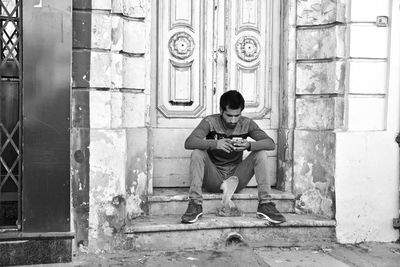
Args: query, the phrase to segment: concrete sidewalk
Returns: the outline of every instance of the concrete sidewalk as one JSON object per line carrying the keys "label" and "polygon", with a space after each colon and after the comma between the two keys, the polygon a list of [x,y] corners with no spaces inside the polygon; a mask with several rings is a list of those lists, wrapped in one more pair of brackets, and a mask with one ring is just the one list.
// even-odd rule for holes
{"label": "concrete sidewalk", "polygon": [[242,244],[233,244],[223,249],[215,250],[198,250],[167,252],[143,252],[127,251],[112,253],[82,253],[74,256],[72,263],[64,264],[58,264],[36,265],[34,266],[146,266],[150,267],[157,266],[216,266],[220,267],[225,266],[252,266],[270,266],[274,267],[287,266],[311,267],[316,266],[330,267],[353,266],[367,267],[372,266],[387,266],[400,267],[400,243],[364,243],[356,245],[342,245],[334,244],[323,247],[307,248],[301,247],[279,248],[251,248]]}

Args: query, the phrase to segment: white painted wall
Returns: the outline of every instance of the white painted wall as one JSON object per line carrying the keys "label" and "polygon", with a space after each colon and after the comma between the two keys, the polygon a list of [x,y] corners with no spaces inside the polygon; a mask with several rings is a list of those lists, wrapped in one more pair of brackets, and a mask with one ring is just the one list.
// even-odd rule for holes
{"label": "white painted wall", "polygon": [[[400,117],[400,85],[399,81],[400,43],[400,0],[393,0],[393,9],[390,24],[392,28],[390,41],[388,89],[387,95],[383,98],[387,100],[383,108],[381,100],[380,105],[363,105],[352,101],[351,90],[362,90],[363,81],[359,81],[350,73],[351,89],[349,93],[348,112],[348,132],[337,132],[336,149],[336,166],[335,175],[337,235],[338,241],[342,243],[354,243],[368,241],[380,241],[385,242],[398,240],[400,232],[392,227],[392,219],[399,216],[399,182],[400,178],[399,169],[399,149],[394,140],[399,131]],[[382,7],[388,4],[381,4],[386,1],[369,0],[367,1],[353,0],[351,16],[356,19],[358,10],[364,21],[375,17],[378,11],[383,12]],[[371,116],[372,121],[367,120],[371,109],[379,109],[379,116]],[[372,38],[357,41],[360,43],[371,42]],[[357,5],[362,4],[362,8],[356,9]],[[363,15],[369,14],[368,19]]]}
{"label": "white painted wall", "polygon": [[367,241],[380,241],[384,242],[397,240],[398,232],[392,226],[392,219],[398,216],[399,160],[399,154],[397,146],[394,142],[395,133],[391,131],[377,131],[375,132],[345,132],[337,134],[336,147],[336,178],[335,182],[336,196],[336,202],[337,238],[340,243],[355,243]]}

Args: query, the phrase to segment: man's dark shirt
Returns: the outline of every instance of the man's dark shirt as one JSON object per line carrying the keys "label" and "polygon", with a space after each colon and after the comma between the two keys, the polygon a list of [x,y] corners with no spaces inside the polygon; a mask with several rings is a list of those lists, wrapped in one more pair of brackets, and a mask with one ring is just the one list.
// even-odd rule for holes
{"label": "man's dark shirt", "polygon": [[243,151],[233,151],[229,153],[216,149],[218,140],[224,138],[240,137],[246,139],[248,136],[256,141],[251,143],[250,151],[269,150],[272,139],[262,130],[259,127],[253,120],[247,117],[241,116],[238,121],[234,129],[230,129],[226,127],[222,117],[220,114],[215,114],[206,117],[202,120],[187,139],[185,143],[185,149],[196,149],[207,150],[209,156],[213,163],[218,166],[233,165],[239,164],[242,161]]}

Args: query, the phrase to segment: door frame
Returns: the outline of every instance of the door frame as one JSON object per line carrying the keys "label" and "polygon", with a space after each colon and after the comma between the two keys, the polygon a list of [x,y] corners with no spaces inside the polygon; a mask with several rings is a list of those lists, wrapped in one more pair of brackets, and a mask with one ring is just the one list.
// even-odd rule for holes
{"label": "door frame", "polygon": [[[291,10],[297,6],[292,4],[288,0],[284,2],[279,1],[279,22],[277,27],[279,31],[279,40],[274,40],[274,47],[278,47],[279,53],[275,50],[272,52],[279,55],[278,60],[273,60],[270,71],[277,71],[270,76],[274,77],[272,86],[277,86],[277,103],[278,107],[274,110],[278,113],[270,116],[276,116],[277,120],[277,138],[276,142],[277,146],[277,173],[281,165],[292,161],[292,157],[286,157],[293,154],[294,98],[294,86],[293,81],[294,71],[288,70],[288,63],[295,59],[290,57],[290,49],[293,49],[287,45],[283,45],[288,39],[295,40],[296,32],[288,24],[288,15],[295,16],[296,13]],[[147,155],[148,153],[148,170],[147,194],[153,195],[153,183],[154,155],[153,151],[154,141],[153,129],[157,126],[157,97],[158,75],[158,45],[159,40],[158,35],[158,23],[159,13],[157,0],[151,0],[151,12],[150,33],[151,39],[149,53],[149,62],[151,63],[150,72],[150,100]],[[285,169],[285,175],[277,175],[277,188],[281,190],[291,192],[292,188],[291,184],[293,174],[292,167],[292,163],[290,168]],[[282,121],[287,121],[287,124],[283,124]],[[295,42],[290,45],[295,47]],[[273,2],[279,0],[269,0]]]}

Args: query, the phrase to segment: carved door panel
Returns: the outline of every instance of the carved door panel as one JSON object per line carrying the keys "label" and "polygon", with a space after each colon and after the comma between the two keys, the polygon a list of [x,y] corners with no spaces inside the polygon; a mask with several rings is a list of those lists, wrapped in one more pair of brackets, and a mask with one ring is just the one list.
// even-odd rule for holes
{"label": "carved door panel", "polygon": [[212,24],[212,6],[209,1],[204,0],[200,1],[188,0],[165,0],[159,2],[159,38],[158,65],[157,126],[162,127],[176,127],[180,128],[191,127],[196,124],[199,118],[211,113],[212,104],[211,106],[212,91],[208,92],[212,85],[212,54],[208,52],[212,50],[212,43],[213,35],[212,31],[207,31],[208,25]]}
{"label": "carved door panel", "polygon": [[[246,99],[245,115],[257,119],[257,123],[271,136],[276,140],[277,117],[275,112],[277,99],[272,89],[272,63],[273,46],[271,42],[273,33],[272,24],[274,9],[271,3],[280,1],[256,0],[165,0],[158,2],[158,39],[156,120],[153,135],[154,139],[153,164],[153,187],[189,187],[188,171],[190,151],[185,151],[183,145],[186,138],[203,117],[219,111],[219,99],[224,91],[232,89],[240,91]],[[275,177],[276,153],[274,152],[271,159],[271,175]]]}

